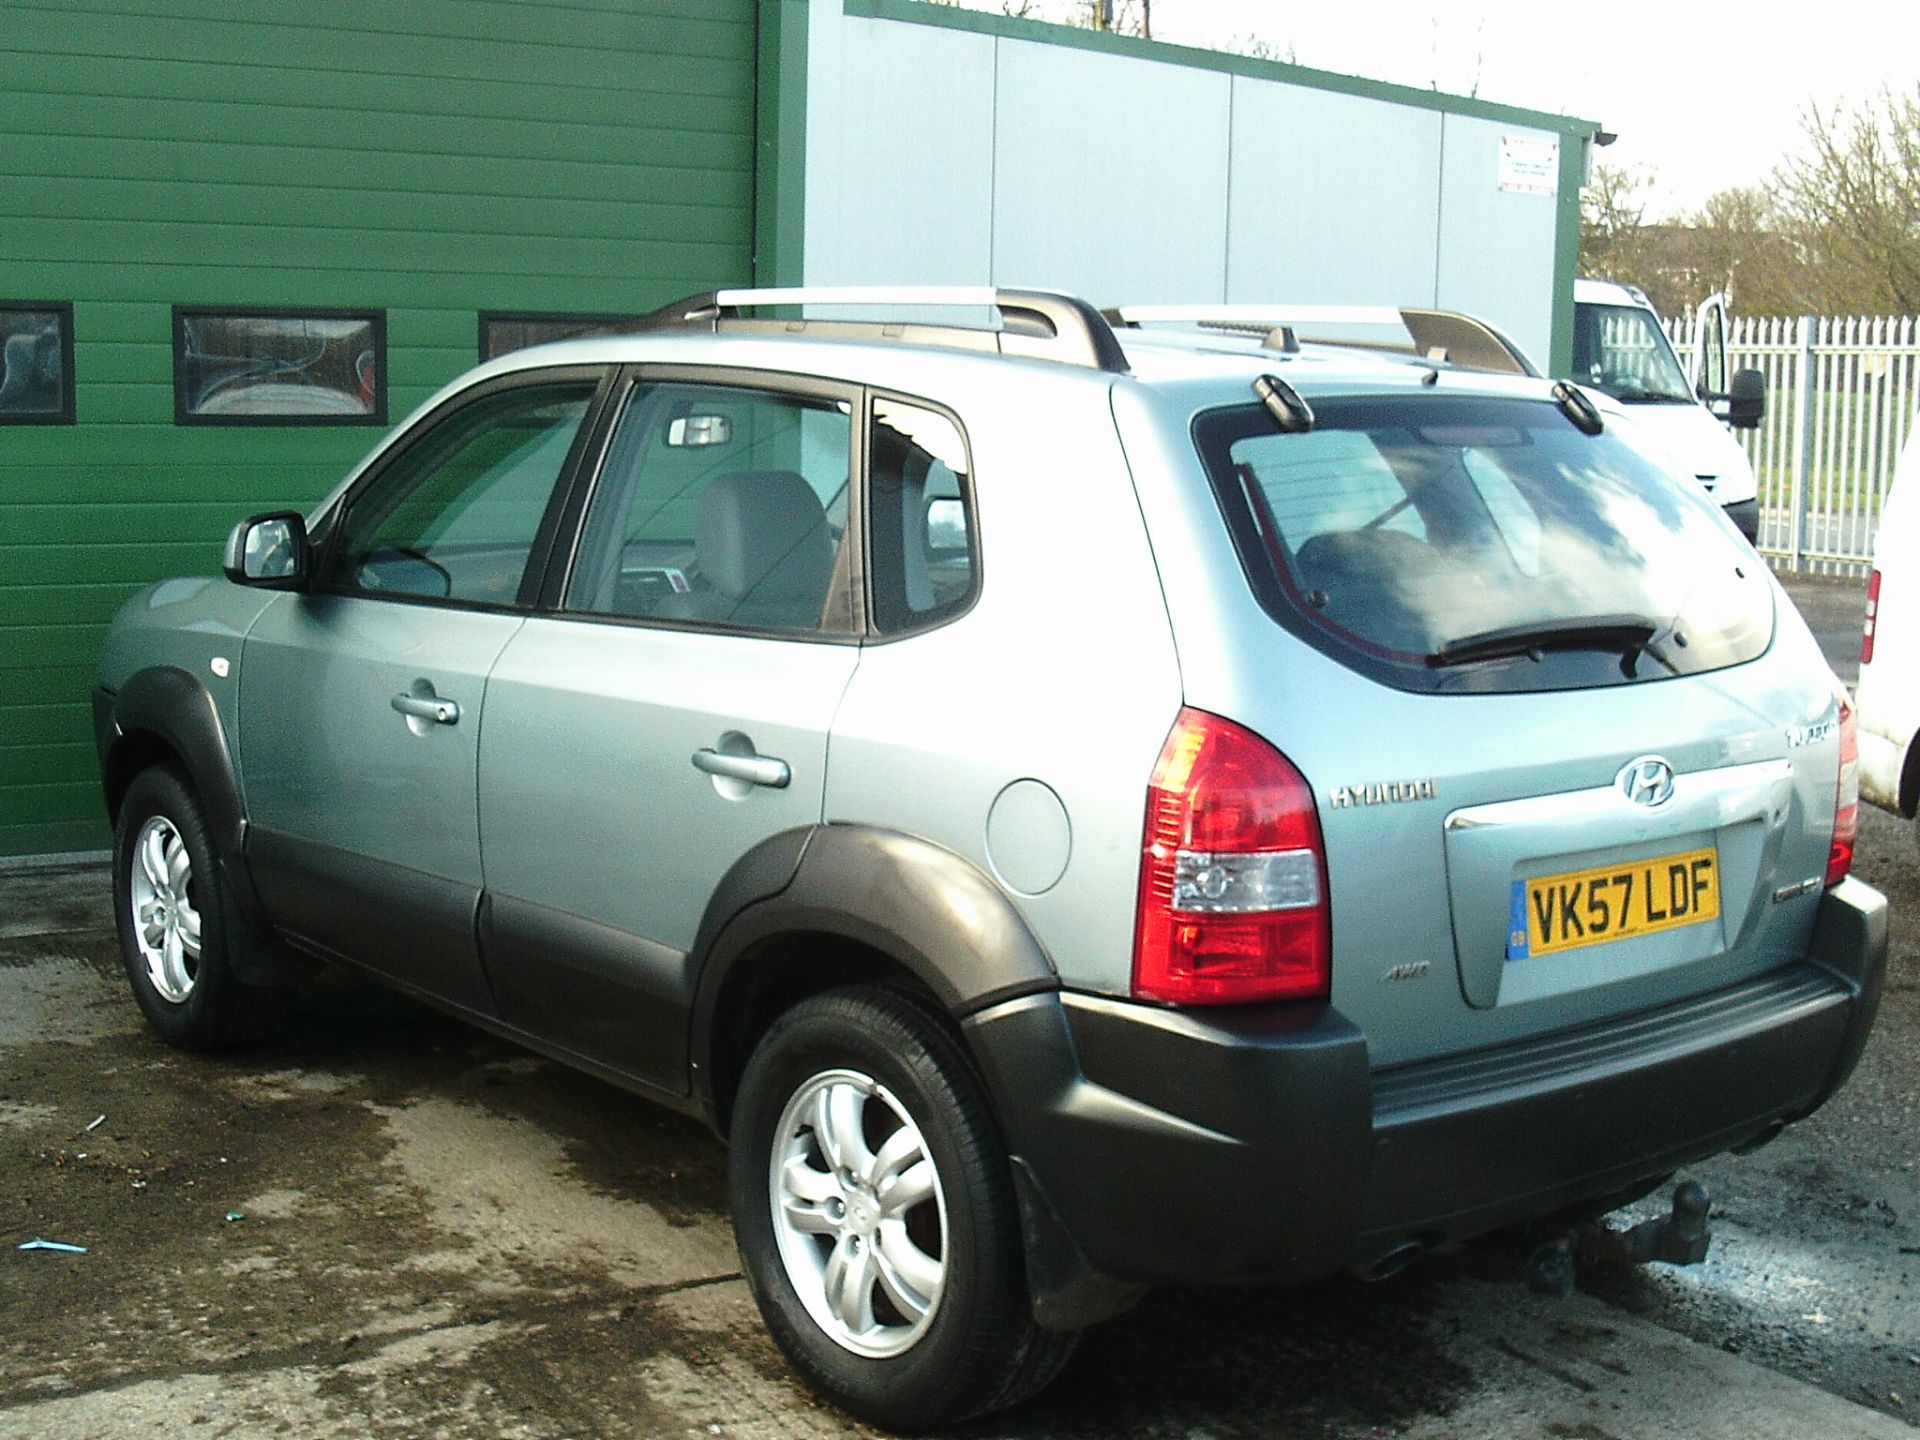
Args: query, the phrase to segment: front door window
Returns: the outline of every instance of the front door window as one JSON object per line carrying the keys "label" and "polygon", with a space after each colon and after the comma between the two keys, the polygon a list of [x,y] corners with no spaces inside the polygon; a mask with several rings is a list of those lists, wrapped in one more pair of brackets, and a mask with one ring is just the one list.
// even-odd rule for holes
{"label": "front door window", "polygon": [[596,382],[584,380],[518,386],[475,401],[436,425],[403,452],[350,506],[326,586],[332,589],[479,604],[512,605],[518,599],[539,528],[592,400]]}

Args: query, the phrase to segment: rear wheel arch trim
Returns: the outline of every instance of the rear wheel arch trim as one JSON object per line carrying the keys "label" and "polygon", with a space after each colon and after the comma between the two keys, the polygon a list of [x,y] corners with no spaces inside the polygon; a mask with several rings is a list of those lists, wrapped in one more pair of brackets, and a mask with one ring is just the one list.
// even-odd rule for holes
{"label": "rear wheel arch trim", "polygon": [[844,941],[886,958],[955,1020],[1017,995],[1056,990],[1061,982],[1050,957],[1003,889],[970,860],[931,841],[879,827],[827,824],[805,833],[791,881],[777,891],[753,898],[718,922],[711,909],[696,950],[690,1055],[694,1093],[711,1119],[722,1119],[724,1081],[713,1071],[722,997],[731,983],[785,936],[802,935]]}

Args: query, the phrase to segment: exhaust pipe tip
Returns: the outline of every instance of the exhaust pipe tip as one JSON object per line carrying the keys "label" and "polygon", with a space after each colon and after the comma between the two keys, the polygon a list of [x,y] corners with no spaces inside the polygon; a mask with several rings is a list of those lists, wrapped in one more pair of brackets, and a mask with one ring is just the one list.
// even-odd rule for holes
{"label": "exhaust pipe tip", "polygon": [[1369,1284],[1382,1282],[1399,1273],[1425,1254],[1429,1247],[1425,1242],[1415,1239],[1407,1239],[1391,1245],[1372,1259],[1350,1267],[1350,1273],[1363,1282]]}

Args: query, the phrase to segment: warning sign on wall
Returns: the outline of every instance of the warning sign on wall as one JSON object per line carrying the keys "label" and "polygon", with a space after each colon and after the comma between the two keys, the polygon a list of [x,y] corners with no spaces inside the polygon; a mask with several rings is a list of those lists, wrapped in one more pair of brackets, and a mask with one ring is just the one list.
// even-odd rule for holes
{"label": "warning sign on wall", "polygon": [[1551,197],[1556,193],[1559,161],[1559,142],[1557,137],[1517,136],[1503,135],[1499,142],[1499,186],[1502,191]]}

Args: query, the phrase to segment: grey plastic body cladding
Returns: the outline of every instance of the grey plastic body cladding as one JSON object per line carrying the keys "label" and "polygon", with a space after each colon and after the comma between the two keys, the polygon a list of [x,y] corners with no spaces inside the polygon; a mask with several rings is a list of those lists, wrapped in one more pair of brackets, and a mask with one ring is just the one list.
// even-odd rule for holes
{"label": "grey plastic body cladding", "polygon": [[[270,912],[301,948],[376,974],[407,992],[641,1092],[695,1106],[724,1134],[726,1095],[717,1090],[713,1066],[716,1028],[731,1014],[725,997],[753,984],[756,964],[790,936],[848,942],[900,966],[955,1019],[1008,999],[1056,988],[1059,981],[1042,947],[1000,887],[963,857],[918,838],[856,825],[801,827],[770,837],[735,862],[709,901],[691,954],[515,897],[477,894],[443,880],[253,827],[247,856]],[[368,900],[387,920],[377,955],[368,951]]]}
{"label": "grey plastic body cladding", "polygon": [[227,959],[237,977],[250,984],[275,985],[296,982],[313,974],[313,964],[272,941],[272,928],[241,857],[246,843],[246,818],[232,752],[212,695],[198,678],[178,666],[155,666],[133,673],[117,692],[96,687],[92,696],[95,739],[102,770],[103,798],[110,821],[116,818],[119,798],[158,744],[178,757],[198,795],[218,847]]}
{"label": "grey plastic body cladding", "polygon": [[1013,1155],[1037,1318],[1067,1330],[1111,1312],[1140,1284],[1302,1281],[1415,1244],[1433,1244],[1600,1201],[1709,1156],[1761,1141],[1814,1110],[1845,1080],[1873,1023],[1887,953],[1886,901],[1872,888],[1848,880],[1825,894],[1807,956],[1714,992],[1461,1056],[1374,1069],[1363,1033],[1327,1004],[1302,1002],[1185,1013],[1063,990],[982,1009],[965,1022]]}
{"label": "grey plastic body cladding", "polygon": [[248,829],[247,866],[269,915],[290,940],[306,949],[348,960],[475,1015],[498,1015],[479,963],[476,935],[477,890],[447,879],[254,825]]}
{"label": "grey plastic body cladding", "polygon": [[811,832],[789,885],[736,911],[724,925],[715,925],[713,909],[700,930],[706,947],[696,955],[697,986],[692,1018],[694,1088],[710,1113],[723,1125],[727,1097],[716,1089],[713,1048],[717,1018],[725,1013],[722,1002],[738,982],[749,980],[754,962],[783,937],[796,934],[830,937],[862,946],[905,968],[946,1012],[958,1018],[1013,996],[1056,988],[1060,981],[1046,953],[1000,886],[963,857],[923,839],[891,831],[855,825],[824,825]]}

